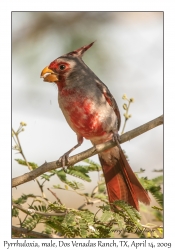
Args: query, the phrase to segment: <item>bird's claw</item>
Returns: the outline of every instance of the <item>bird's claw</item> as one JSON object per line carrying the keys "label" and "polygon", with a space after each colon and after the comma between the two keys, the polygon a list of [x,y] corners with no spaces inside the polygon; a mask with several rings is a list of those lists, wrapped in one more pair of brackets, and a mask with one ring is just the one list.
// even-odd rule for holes
{"label": "bird's claw", "polygon": [[113,139],[117,144],[118,145],[119,145],[121,141],[120,136],[118,133],[113,133]]}
{"label": "bird's claw", "polygon": [[118,142],[121,143],[121,139],[119,134],[117,133],[116,137],[117,137]]}
{"label": "bird's claw", "polygon": [[60,157],[56,163],[57,165],[60,164],[61,164],[62,167],[65,173],[67,172],[67,170],[66,166],[69,162],[69,155],[70,154],[66,153],[64,155]]}

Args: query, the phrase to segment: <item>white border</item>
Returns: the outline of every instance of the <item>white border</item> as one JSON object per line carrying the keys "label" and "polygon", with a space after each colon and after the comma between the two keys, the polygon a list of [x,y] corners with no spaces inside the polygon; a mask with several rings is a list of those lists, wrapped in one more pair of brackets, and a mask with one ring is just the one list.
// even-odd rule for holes
{"label": "white border", "polygon": [[[129,0],[117,1],[101,1],[100,3],[97,1],[74,1],[68,0],[64,2],[62,1],[32,1],[12,0],[1,1],[0,30],[1,37],[0,42],[0,62],[1,76],[0,99],[0,112],[1,116],[0,131],[0,137],[1,141],[0,145],[1,163],[1,186],[0,190],[1,194],[1,203],[0,208],[1,222],[0,245],[4,249],[3,241],[15,242],[16,240],[11,240],[11,233],[9,229],[11,226],[11,209],[10,205],[11,197],[11,189],[10,170],[11,166],[10,153],[11,141],[10,143],[11,132],[11,119],[10,115],[11,111],[11,77],[10,73],[11,57],[11,11],[52,11],[53,9],[59,11],[80,11],[84,10],[89,11],[159,11],[164,11],[164,23],[165,59],[164,63],[165,67],[165,81],[164,85],[165,91],[165,127],[164,141],[165,181],[165,238],[161,240],[150,240],[156,242],[174,242],[174,179],[175,173],[174,160],[174,138],[175,118],[174,103],[175,83],[174,79],[175,65],[174,61],[175,55],[175,41],[174,37],[175,33],[174,24],[174,1],[170,0],[166,2],[162,0],[133,1]],[[109,240],[105,240],[107,243]],[[25,246],[23,249],[27,249]]]}

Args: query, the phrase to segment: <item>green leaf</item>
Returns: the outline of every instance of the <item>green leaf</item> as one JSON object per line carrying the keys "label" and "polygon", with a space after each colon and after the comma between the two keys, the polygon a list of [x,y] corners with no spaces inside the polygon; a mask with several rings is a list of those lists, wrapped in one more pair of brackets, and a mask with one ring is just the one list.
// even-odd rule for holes
{"label": "green leaf", "polygon": [[125,225],[123,217],[118,214],[119,213],[114,213],[113,216],[118,226],[119,231],[120,230],[124,229]]}
{"label": "green leaf", "polygon": [[64,228],[61,223],[56,220],[52,220],[54,219],[52,217],[51,220],[45,222],[46,226],[48,226],[53,229],[57,231],[55,232],[58,232],[62,235],[64,235]]}
{"label": "green leaf", "polygon": [[158,207],[156,206],[152,206],[152,208],[158,210],[163,211],[163,208]]}
{"label": "green leaf", "polygon": [[80,219],[79,221],[80,235],[82,238],[86,238],[87,235],[89,230],[88,226],[85,220],[84,219]]}
{"label": "green leaf", "polygon": [[104,211],[100,219],[101,221],[102,222],[107,223],[112,217],[112,212],[110,211]]}
{"label": "green leaf", "polygon": [[62,224],[64,227],[71,226],[71,225],[74,226],[76,224],[75,219],[75,215],[74,214],[70,212],[71,213],[69,213],[65,216],[63,221]]}
{"label": "green leaf", "polygon": [[97,198],[101,200],[102,201],[107,201],[107,195],[106,195],[102,193],[98,193],[94,195],[93,198]]}
{"label": "green leaf", "polygon": [[159,176],[150,180],[146,179],[148,178],[143,178],[143,177],[139,179],[141,183],[145,188],[146,189],[151,193],[159,204],[160,205],[163,207],[163,195],[161,189],[162,189],[160,185],[162,184],[163,180],[163,176]]}
{"label": "green leaf", "polygon": [[62,182],[66,182],[67,181],[66,177],[66,173],[61,169],[61,170],[56,171],[56,174],[58,177]]}
{"label": "green leaf", "polygon": [[117,207],[122,208],[122,209],[129,217],[135,224],[138,224],[138,220],[142,219],[141,218],[139,213],[136,209],[129,205],[125,202],[121,200],[117,200],[119,201],[115,201],[114,203]]}
{"label": "green leaf", "polygon": [[50,181],[50,175],[46,174],[42,174],[41,177],[41,178],[46,180],[49,181]]}
{"label": "green leaf", "polygon": [[41,218],[41,216],[34,214],[34,215],[27,219],[23,222],[22,227],[29,229],[27,230],[32,230],[36,227],[39,222]]}
{"label": "green leaf", "polygon": [[46,212],[47,210],[46,206],[42,205],[33,205],[35,206],[30,206],[30,209],[34,209],[34,210],[42,212]]}
{"label": "green leaf", "polygon": [[52,228],[48,225],[45,224],[44,227],[45,225],[45,229],[42,233],[48,234],[52,234],[53,232]]}
{"label": "green leaf", "polygon": [[157,177],[152,179],[152,180],[155,184],[159,185],[163,183],[163,176],[159,176]]}
{"label": "green leaf", "polygon": [[82,216],[80,217],[83,218],[86,223],[92,225],[94,221],[94,213],[93,213],[90,211],[86,209],[86,210],[79,211],[78,215]]}
{"label": "green leaf", "polygon": [[19,213],[19,210],[15,208],[13,208],[12,211],[12,217],[18,217]]}
{"label": "green leaf", "polygon": [[[21,159],[14,159],[21,165],[27,166],[27,165],[26,161],[25,161]],[[38,166],[36,163],[32,162],[28,162],[31,167],[33,170],[39,167]]]}
{"label": "green leaf", "polygon": [[104,193],[106,190],[106,186],[104,182],[102,182],[98,184],[98,189],[99,193]]}
{"label": "green leaf", "polygon": [[163,221],[163,215],[162,211],[157,210],[153,210],[154,218],[158,221],[164,222]]}
{"label": "green leaf", "polygon": [[69,181],[64,182],[73,189],[76,190],[81,189],[79,190],[83,190],[84,189],[84,185],[81,183],[74,181],[71,182]]}
{"label": "green leaf", "polygon": [[98,164],[93,161],[89,159],[85,159],[84,162],[88,163],[89,165],[85,167],[89,170],[88,171],[92,172],[97,171],[99,171],[97,172],[101,171],[102,168],[100,164]]}
{"label": "green leaf", "polygon": [[22,194],[21,197],[16,200],[14,200],[14,203],[19,204],[24,204],[27,200],[27,199],[31,197],[36,197],[32,194],[30,194],[28,195]]}
{"label": "green leaf", "polygon": [[109,204],[105,205],[103,204],[102,206],[98,206],[98,208],[102,209],[102,211],[111,211],[110,205]]}
{"label": "green leaf", "polygon": [[159,204],[160,205],[163,207],[163,195],[160,191],[161,188],[158,186],[151,186],[149,189],[149,190]]}
{"label": "green leaf", "polygon": [[91,180],[88,174],[87,175],[88,171],[84,166],[72,166],[74,167],[70,167],[67,171],[67,174],[74,176],[88,182],[91,182]]}
{"label": "green leaf", "polygon": [[48,211],[61,212],[66,212],[67,210],[66,206],[61,204],[59,204],[56,202],[49,204],[47,208]]}
{"label": "green leaf", "polygon": [[54,185],[52,186],[56,189],[62,189],[60,185],[58,184],[59,185]]}

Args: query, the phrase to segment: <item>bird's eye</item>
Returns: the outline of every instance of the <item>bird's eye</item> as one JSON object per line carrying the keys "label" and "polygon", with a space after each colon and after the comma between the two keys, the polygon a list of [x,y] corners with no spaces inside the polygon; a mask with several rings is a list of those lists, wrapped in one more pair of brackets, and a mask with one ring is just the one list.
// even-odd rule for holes
{"label": "bird's eye", "polygon": [[60,70],[64,70],[65,69],[65,65],[61,64],[63,65],[60,65],[59,69],[60,67]]}

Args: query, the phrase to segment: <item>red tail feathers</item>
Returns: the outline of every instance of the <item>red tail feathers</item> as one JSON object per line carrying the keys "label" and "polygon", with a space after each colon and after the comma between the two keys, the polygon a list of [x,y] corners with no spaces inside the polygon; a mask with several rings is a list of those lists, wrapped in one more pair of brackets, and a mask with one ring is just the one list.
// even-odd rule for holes
{"label": "red tail feathers", "polygon": [[106,183],[108,195],[109,197],[109,202],[111,203],[117,200],[123,200],[138,210],[139,210],[139,206],[138,201],[140,201],[148,205],[150,204],[150,199],[146,191],[142,186],[133,172],[129,164],[126,159],[122,150],[117,147],[115,147],[99,154],[99,158],[102,165],[102,167]]}

